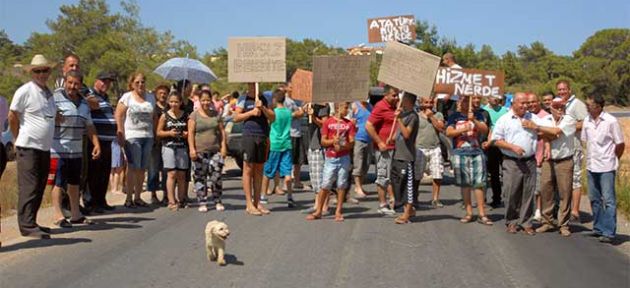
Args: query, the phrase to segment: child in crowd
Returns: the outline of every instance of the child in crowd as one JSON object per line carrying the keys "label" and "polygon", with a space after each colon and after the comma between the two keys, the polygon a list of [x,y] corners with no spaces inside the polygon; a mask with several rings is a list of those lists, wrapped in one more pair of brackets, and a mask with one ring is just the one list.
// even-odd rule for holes
{"label": "child in crowd", "polygon": [[119,194],[123,195],[126,194],[123,190],[125,185],[124,184],[124,180],[126,168],[126,162],[125,155],[122,150],[122,148],[117,141],[112,141],[111,146],[112,160],[111,164],[110,181],[109,188],[110,186],[110,193]]}
{"label": "child in crowd", "polygon": [[[287,190],[287,201],[289,209],[295,207],[295,203],[292,197],[292,144],[290,135],[292,118],[292,112],[288,108],[284,106],[285,98],[285,92],[277,88],[272,95],[275,107],[273,112],[275,116],[271,124],[271,129],[269,138],[270,142],[270,149],[268,158],[264,165],[264,177],[262,181],[262,191],[267,191],[269,184],[269,180],[275,177],[276,173],[279,173],[279,176],[284,179],[285,186]],[[264,195],[261,195],[261,201],[264,201]]]}
{"label": "child in crowd", "polygon": [[189,159],[187,145],[188,130],[187,128],[188,114],[181,110],[182,97],[177,93],[172,93],[168,98],[168,102],[170,109],[159,118],[157,130],[157,136],[161,138],[162,144],[162,157],[164,170],[167,170],[167,195],[169,203],[168,206],[171,211],[176,211],[178,207],[175,197],[175,186],[177,183],[178,201],[181,208],[185,207],[185,201],[187,192],[186,181],[186,172],[189,167]]}
{"label": "child in crowd", "polygon": [[349,186],[350,182],[349,176],[351,167],[350,154],[354,144],[355,128],[352,122],[343,117],[348,113],[349,102],[343,102],[337,103],[334,116],[329,118],[323,123],[321,132],[322,136],[321,146],[325,148],[325,158],[324,162],[322,190],[318,193],[316,201],[317,205],[315,212],[307,216],[306,220],[315,220],[321,218],[324,204],[324,200],[328,197],[334,184],[336,183],[337,193],[337,204],[335,216],[335,221],[340,222],[344,221],[342,213],[342,207],[345,197],[345,193]]}
{"label": "child in crowd", "polygon": [[200,98],[200,108],[191,114],[188,121],[188,145],[194,173],[194,189],[198,198],[200,212],[207,212],[207,192],[209,187],[211,189],[216,211],[224,211],[225,208],[221,201],[222,191],[222,172],[227,151],[227,144],[226,135],[221,115],[214,107],[211,95],[209,90],[202,90]]}

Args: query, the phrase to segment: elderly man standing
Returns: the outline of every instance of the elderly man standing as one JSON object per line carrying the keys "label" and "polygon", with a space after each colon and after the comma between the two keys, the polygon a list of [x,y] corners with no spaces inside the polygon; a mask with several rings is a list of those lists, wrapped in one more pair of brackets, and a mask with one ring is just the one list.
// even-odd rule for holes
{"label": "elderly man standing", "polygon": [[498,120],[492,132],[490,144],[499,147],[504,156],[502,164],[503,170],[503,191],[507,196],[507,201],[505,218],[508,233],[517,233],[520,227],[529,235],[536,234],[530,222],[533,212],[533,204],[536,181],[536,166],[535,155],[538,136],[538,130],[535,123],[539,121],[537,117],[527,110],[527,94],[518,91],[514,96],[511,110]]}
{"label": "elderly man standing", "polygon": [[616,234],[616,205],[615,182],[616,172],[619,167],[619,160],[623,154],[625,147],[623,133],[619,123],[615,117],[603,111],[605,101],[600,95],[588,97],[587,102],[589,116],[585,118],[580,139],[586,143],[586,160],[589,196],[593,213],[594,222],[592,235],[598,237],[600,242],[611,243]]}
{"label": "elderly man standing", "polygon": [[545,116],[541,119],[541,125],[540,130],[548,132],[552,137],[545,139],[551,143],[550,157],[542,162],[541,171],[539,180],[540,184],[542,219],[543,225],[535,230],[538,233],[543,233],[556,228],[556,226],[553,222],[554,200],[554,191],[558,191],[560,202],[557,218],[560,234],[566,237],[571,235],[569,224],[572,195],[573,158],[574,148],[574,136],[576,128],[576,121],[569,115],[565,114],[565,104],[562,99],[558,98],[553,100],[550,106],[552,114]]}
{"label": "elderly man standing", "polygon": [[57,111],[52,93],[46,84],[54,64],[42,55],[38,54],[33,57],[30,65],[26,66],[27,71],[30,72],[32,80],[16,90],[10,107],[9,118],[9,123],[12,134],[16,137],[15,142],[17,149],[18,197],[18,224],[22,236],[45,239],[50,239],[49,228],[40,227],[36,222],[37,214],[41,204],[46,184],[50,162],[50,152],[52,144]]}
{"label": "elderly man standing", "polygon": [[[98,107],[91,107],[91,117],[100,142],[101,157],[94,159],[90,158],[88,164],[88,171],[87,180],[89,189],[91,196],[91,201],[85,206],[90,206],[95,213],[102,213],[106,210],[114,210],[113,206],[108,205],[105,198],[109,179],[103,175],[110,175],[111,169],[111,147],[112,143],[116,138],[116,130],[117,128],[114,116],[114,110],[110,103],[110,100],[107,91],[116,79],[116,74],[105,71],[98,74],[92,88],[90,88],[86,100],[98,101]],[[87,152],[92,151],[94,147],[92,143],[88,141]]]}
{"label": "elderly man standing", "polygon": [[574,139],[575,143],[574,159],[573,180],[572,204],[571,219],[579,222],[579,208],[582,191],[581,176],[583,165],[582,161],[584,157],[582,146],[580,140],[580,132],[582,128],[583,121],[588,115],[587,106],[573,94],[570,87],[570,83],[566,80],[561,80],[556,83],[557,96],[562,98],[566,103],[566,113],[576,120],[576,131]]}

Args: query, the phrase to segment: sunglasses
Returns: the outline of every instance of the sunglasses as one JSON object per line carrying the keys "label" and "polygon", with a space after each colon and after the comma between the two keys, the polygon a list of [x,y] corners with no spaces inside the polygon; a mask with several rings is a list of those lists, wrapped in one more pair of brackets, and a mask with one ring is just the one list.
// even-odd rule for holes
{"label": "sunglasses", "polygon": [[50,69],[36,69],[32,70],[33,73],[38,74],[42,74],[49,73],[50,71]]}

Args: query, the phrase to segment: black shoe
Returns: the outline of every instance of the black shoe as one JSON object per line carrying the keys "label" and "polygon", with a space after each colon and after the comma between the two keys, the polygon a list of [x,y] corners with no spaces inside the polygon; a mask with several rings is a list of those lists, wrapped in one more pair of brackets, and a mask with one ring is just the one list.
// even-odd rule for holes
{"label": "black shoe", "polygon": [[98,214],[102,214],[106,212],[105,211],[102,207],[95,207],[94,209],[93,207],[93,212]]}
{"label": "black shoe", "polygon": [[499,208],[503,206],[501,202],[502,201],[492,201],[489,205],[494,209],[495,209]]}
{"label": "black shoe", "polygon": [[40,230],[46,233],[50,233],[49,234],[51,233],[51,229],[47,227],[39,226],[38,226]]}
{"label": "black shoe", "polygon": [[115,210],[115,207],[113,206],[111,206],[105,203],[105,204],[102,205],[101,208],[107,211],[111,211]]}
{"label": "black shoe", "polygon": [[86,215],[90,215],[92,211],[92,207],[87,207],[89,206],[83,207],[84,206],[79,206],[79,207],[81,214]]}
{"label": "black shoe", "polygon": [[72,223],[71,223],[67,220],[68,219],[62,218],[52,223],[56,226],[60,228],[72,228]]}
{"label": "black shoe", "polygon": [[38,229],[32,232],[21,233],[23,237],[25,237],[37,239],[51,239],[50,234]]}
{"label": "black shoe", "polygon": [[294,200],[292,199],[287,199],[287,207],[290,208],[295,208],[296,206],[296,204]]}

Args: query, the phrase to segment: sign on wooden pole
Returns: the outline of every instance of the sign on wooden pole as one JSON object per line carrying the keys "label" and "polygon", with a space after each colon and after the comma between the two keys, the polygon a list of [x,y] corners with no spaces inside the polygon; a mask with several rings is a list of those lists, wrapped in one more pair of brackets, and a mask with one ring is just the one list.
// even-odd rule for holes
{"label": "sign on wooden pole", "polygon": [[313,59],[313,102],[317,103],[328,102],[339,102],[359,100],[364,100],[368,97],[370,82],[370,64],[371,56],[364,56],[343,55],[339,56],[315,56]]}
{"label": "sign on wooden pole", "polygon": [[384,51],[382,60],[378,76],[378,80],[396,88],[412,93],[420,97],[430,95],[434,85],[435,78],[441,58],[432,54],[423,51],[397,42],[388,42]]}
{"label": "sign on wooden pole", "polygon": [[286,82],[286,40],[282,37],[232,37],[228,39],[228,82],[243,82],[247,83],[260,82]]}

